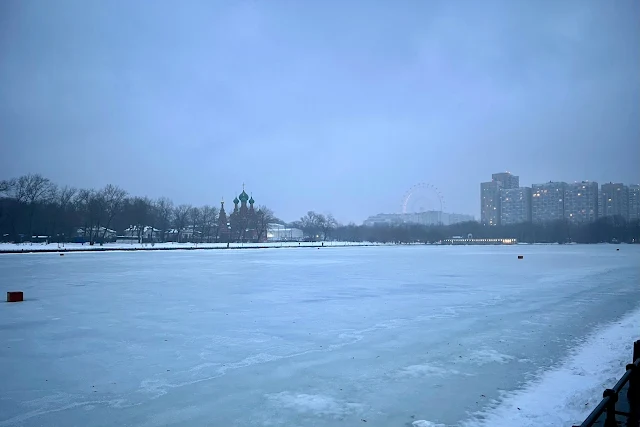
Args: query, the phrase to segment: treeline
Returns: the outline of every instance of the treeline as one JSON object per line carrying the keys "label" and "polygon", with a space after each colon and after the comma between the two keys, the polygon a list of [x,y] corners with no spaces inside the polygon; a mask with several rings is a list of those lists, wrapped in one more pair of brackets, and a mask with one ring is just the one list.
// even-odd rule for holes
{"label": "treeline", "polygon": [[585,243],[617,242],[640,243],[640,224],[637,220],[628,222],[622,217],[604,217],[592,223],[577,225],[564,220],[541,224],[529,223],[501,226],[485,226],[475,221],[459,223],[448,226],[436,225],[429,226],[416,224],[386,225],[367,226],[351,224],[341,225],[329,214],[325,215],[310,211],[298,221],[292,222],[287,226],[302,229],[306,240],[330,240],[364,242],[397,243],[435,243],[456,236],[467,237],[471,234],[473,238],[487,239],[492,238],[514,238],[523,243]]}
{"label": "treeline", "polygon": [[416,242],[433,243],[455,236],[468,237],[469,233],[474,238],[514,238],[523,243],[590,243],[617,242],[640,243],[640,222],[636,220],[628,222],[622,217],[603,217],[592,223],[577,225],[564,220],[544,224],[526,223],[502,226],[484,226],[477,222],[467,222],[446,226],[428,226],[413,224],[398,225],[360,226],[353,224],[338,227],[332,231],[335,240],[356,241],[367,241],[391,243],[412,243]]}
{"label": "treeline", "polygon": [[[183,204],[177,206],[168,198],[151,199],[129,195],[125,190],[111,184],[99,190],[57,186],[48,179],[38,174],[31,174],[8,180],[0,181],[0,240],[15,242],[32,240],[34,236],[47,236],[47,240],[53,242],[68,242],[81,239],[91,243],[113,240],[113,230],[118,236],[128,230],[129,236],[138,240],[165,241],[170,238],[176,241],[215,242],[219,240],[218,220],[219,208],[207,205],[200,207]],[[229,238],[240,239],[244,233],[245,227],[255,229],[260,240],[266,238],[268,223],[279,222],[271,210],[264,205],[257,209],[253,224],[243,224],[239,227],[234,224],[227,225],[236,230],[242,229]]]}
{"label": "treeline", "polygon": [[307,241],[308,240],[322,240],[324,241],[338,237],[334,232],[340,225],[331,214],[321,214],[313,211],[310,211],[299,220],[287,224],[288,227],[302,230]]}

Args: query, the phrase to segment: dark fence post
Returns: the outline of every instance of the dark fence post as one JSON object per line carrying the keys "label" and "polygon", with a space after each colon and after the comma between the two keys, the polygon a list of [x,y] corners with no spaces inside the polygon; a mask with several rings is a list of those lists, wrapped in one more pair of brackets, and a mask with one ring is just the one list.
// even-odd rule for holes
{"label": "dark fence post", "polygon": [[631,413],[634,420],[638,418],[637,409],[640,405],[640,368],[635,363],[640,357],[640,340],[634,341],[633,352],[633,357],[632,364],[627,365],[627,369],[631,369],[631,375],[629,379],[629,384],[627,396],[631,409]]}
{"label": "dark fence post", "polygon": [[618,396],[615,390],[611,389],[606,389],[603,394],[603,398],[609,398],[609,399],[606,405],[606,415],[604,425],[604,427],[618,427],[618,424],[616,420],[616,413],[615,415],[616,408],[616,404]]}

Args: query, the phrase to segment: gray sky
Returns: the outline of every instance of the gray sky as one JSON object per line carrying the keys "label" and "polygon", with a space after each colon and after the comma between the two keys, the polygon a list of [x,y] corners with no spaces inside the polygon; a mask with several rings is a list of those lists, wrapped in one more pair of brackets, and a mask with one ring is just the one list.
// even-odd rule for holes
{"label": "gray sky", "polygon": [[268,204],[282,219],[295,220],[309,210],[332,212],[340,221],[361,221],[370,214],[399,211],[402,194],[416,182],[428,182],[440,188],[449,211],[479,215],[479,182],[490,179],[491,173],[507,170],[520,175],[522,185],[553,180],[640,183],[640,2],[631,0],[381,1],[168,1],[4,0],[0,4],[0,179],[37,171],[58,183],[90,188],[116,183],[135,195],[168,196],[177,203],[218,204],[222,196],[230,201],[245,182],[259,204]]}

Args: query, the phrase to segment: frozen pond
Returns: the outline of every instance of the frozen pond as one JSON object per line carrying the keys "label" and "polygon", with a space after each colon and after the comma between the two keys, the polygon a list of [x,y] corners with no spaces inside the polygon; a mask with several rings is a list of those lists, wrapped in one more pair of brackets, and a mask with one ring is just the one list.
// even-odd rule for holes
{"label": "frozen pond", "polygon": [[[553,246],[475,247],[396,247],[259,249],[239,251],[122,252],[0,255],[0,291],[24,290],[25,303],[0,303],[0,426],[328,426],[420,427],[434,425],[569,425],[588,412],[601,396],[605,383],[621,375],[631,356],[631,340],[640,338],[640,246],[621,245]],[[483,411],[497,406],[495,419],[484,419]]]}

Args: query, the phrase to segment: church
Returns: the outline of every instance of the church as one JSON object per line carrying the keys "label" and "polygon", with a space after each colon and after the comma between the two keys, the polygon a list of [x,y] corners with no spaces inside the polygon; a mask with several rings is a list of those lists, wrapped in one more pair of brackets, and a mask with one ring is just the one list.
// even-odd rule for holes
{"label": "church", "polygon": [[218,241],[223,242],[256,242],[258,238],[257,225],[257,216],[254,207],[255,200],[245,192],[243,183],[243,192],[233,199],[234,207],[233,212],[227,217],[224,205],[224,199],[221,203],[218,222]]}

